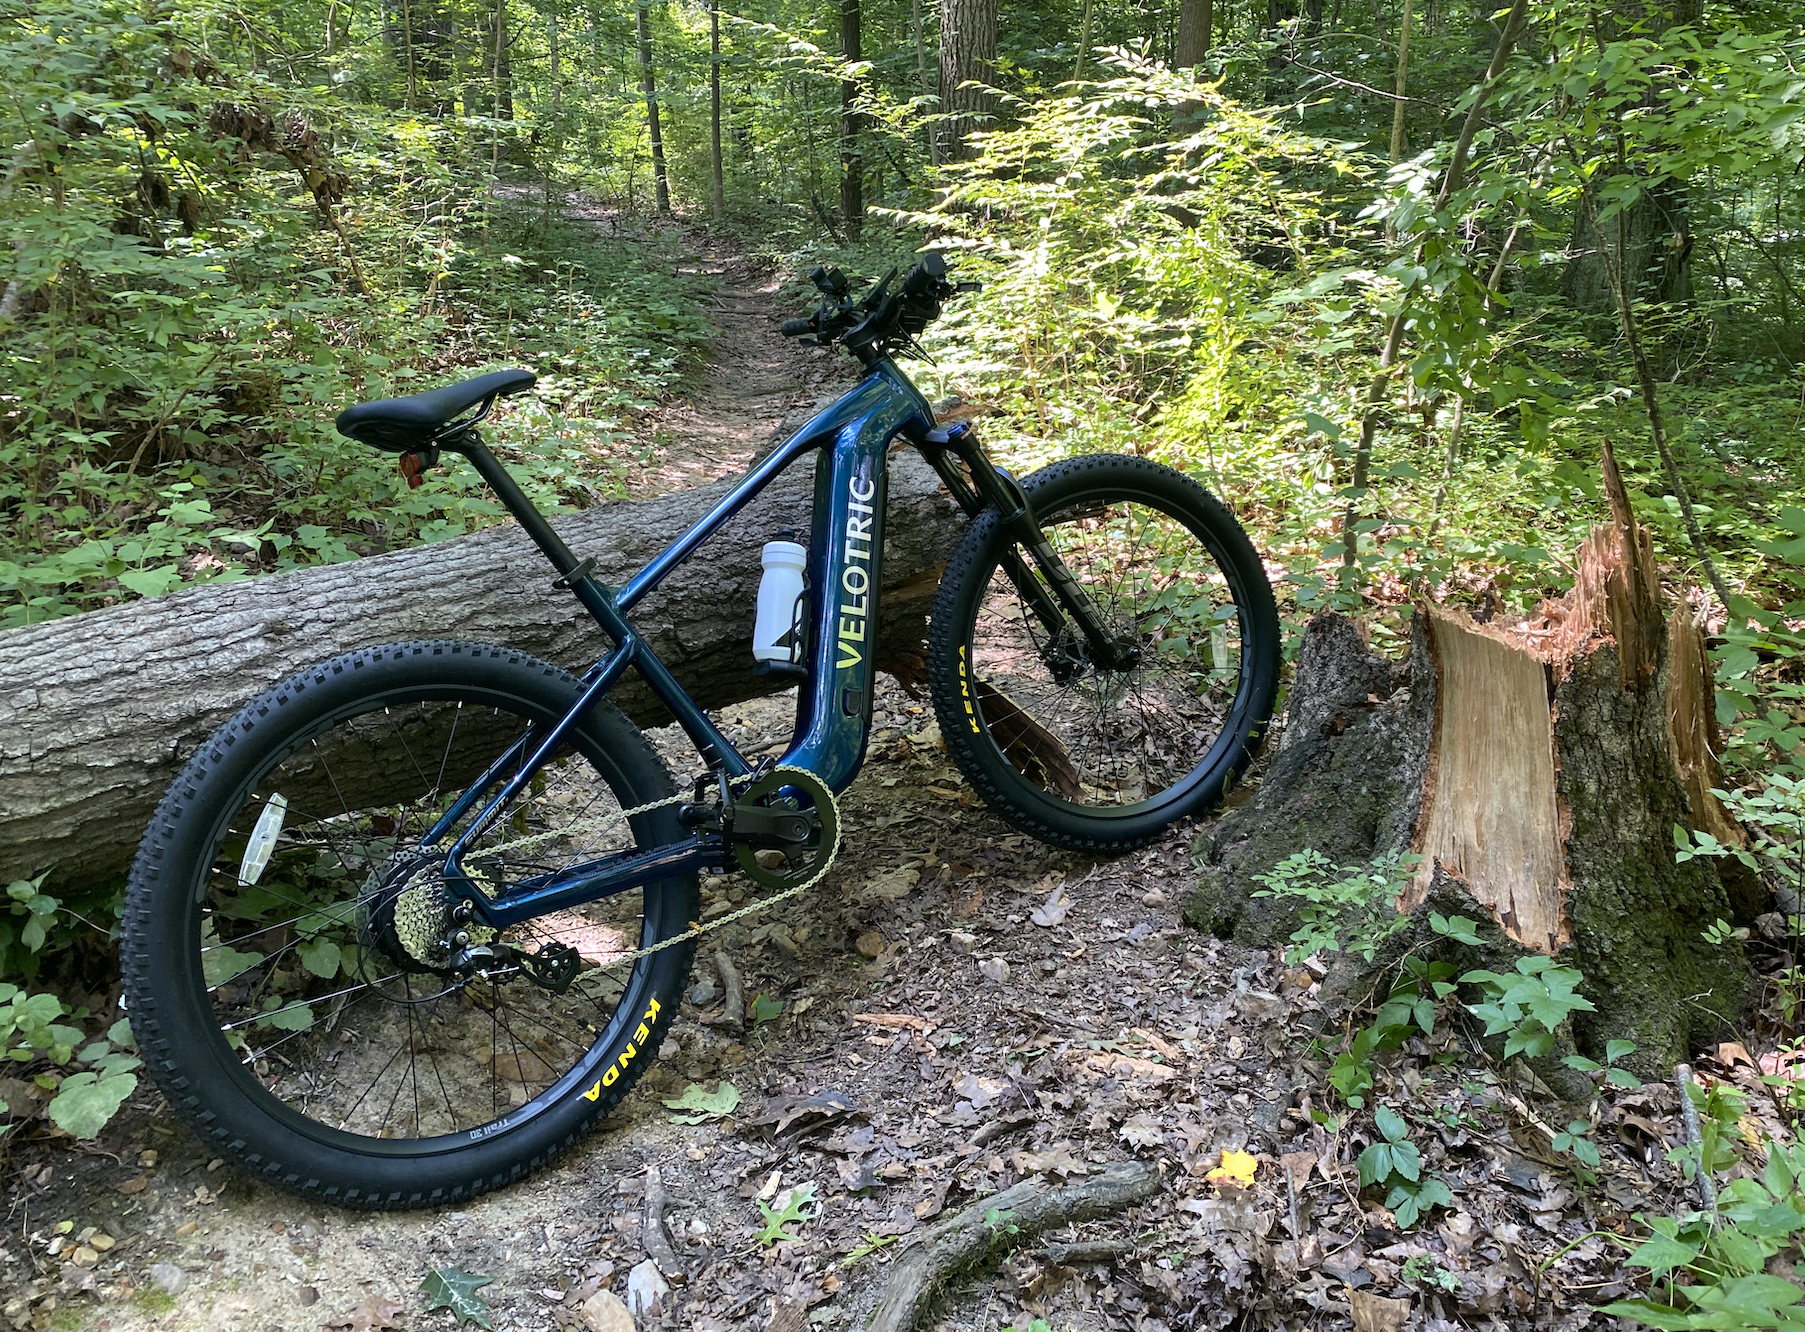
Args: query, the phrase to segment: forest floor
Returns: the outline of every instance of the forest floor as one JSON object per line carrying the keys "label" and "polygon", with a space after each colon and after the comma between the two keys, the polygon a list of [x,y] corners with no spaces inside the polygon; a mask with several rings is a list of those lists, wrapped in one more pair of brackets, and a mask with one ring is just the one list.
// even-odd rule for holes
{"label": "forest floor", "polygon": [[[984,1332],[1042,1321],[1054,1332],[1247,1327],[1381,1330],[1614,1326],[1589,1308],[1630,1290],[1611,1240],[1637,1211],[1671,1211],[1681,1183],[1661,1154],[1680,1139],[1672,1090],[1654,1086],[1601,1107],[1601,1182],[1583,1188],[1528,1125],[1528,1099],[1452,1033],[1408,1049],[1381,1071],[1378,1091],[1409,1110],[1427,1166],[1449,1181],[1456,1202],[1409,1232],[1358,1188],[1352,1163],[1366,1139],[1325,1092],[1317,973],[1196,934],[1178,916],[1193,879],[1188,829],[1117,861],[1097,861],[1040,846],[986,812],[946,757],[928,706],[885,683],[868,765],[843,798],[843,853],[830,877],[791,909],[717,932],[698,955],[691,993],[651,1073],[606,1126],[533,1181],[448,1211],[373,1215],[325,1209],[253,1183],[208,1155],[147,1088],[94,1145],[25,1134],[10,1149],[0,1245],[0,1328],[205,1329],[234,1332],[451,1328],[450,1312],[422,1313],[427,1271],[451,1266],[493,1279],[481,1289],[496,1329],[604,1328],[595,1292],[627,1295],[630,1273],[647,1259],[645,1189],[653,1166],[670,1201],[664,1217],[684,1280],[640,1324],[696,1330],[861,1328],[908,1237],[1019,1180],[1080,1181],[1111,1161],[1142,1160],[1164,1172],[1153,1199],[1125,1214],[998,1247],[996,1261],[954,1281],[926,1325]],[[687,400],[658,412],[638,487],[671,490],[733,473],[845,372],[824,355],[777,339],[774,281],[704,236],[694,262],[720,276],[718,354]],[[790,729],[788,695],[722,710],[735,742],[777,745]],[[686,1125],[665,1104],[695,1083],[712,1092],[724,1078],[740,1095],[730,1115]],[[714,949],[733,961],[762,1019],[743,1031],[722,1009]],[[739,879],[706,881],[713,914],[744,898]],[[1246,1151],[1254,1173],[1210,1175]],[[773,1232],[766,1212],[797,1217]],[[674,771],[689,767],[665,735]]]}

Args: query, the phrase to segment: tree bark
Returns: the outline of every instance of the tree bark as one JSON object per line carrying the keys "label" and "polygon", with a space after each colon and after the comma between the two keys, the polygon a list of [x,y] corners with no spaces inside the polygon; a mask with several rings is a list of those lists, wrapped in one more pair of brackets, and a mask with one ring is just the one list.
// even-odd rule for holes
{"label": "tree bark", "polygon": [[1394,83],[1393,115],[1388,159],[1394,164],[1403,160],[1407,142],[1405,113],[1407,84],[1409,42],[1411,33],[1412,0],[1404,0],[1400,21],[1398,51]]}
{"label": "tree bark", "polygon": [[[916,55],[918,78],[921,94],[925,99],[933,96],[934,88],[929,76],[928,69],[922,8],[922,0],[911,0],[911,12],[912,32]],[[923,127],[928,155],[932,165],[938,167],[941,163],[941,151],[937,126],[930,124]]]}
{"label": "tree bark", "polygon": [[1213,25],[1213,0],[1181,0],[1175,43],[1174,67],[1182,69],[1195,67],[1200,64],[1209,52]]}
{"label": "tree bark", "polygon": [[[842,222],[849,239],[856,240],[861,233],[864,214],[863,185],[864,168],[859,138],[861,117],[856,108],[859,91],[858,80],[849,78],[841,81],[842,105],[840,136],[840,207]],[[842,57],[849,64],[861,60],[861,19],[860,0],[841,0],[840,21]]]}
{"label": "tree bark", "polygon": [[994,107],[988,87],[994,77],[998,30],[997,0],[941,0],[940,110],[949,117],[943,124],[943,160],[958,160],[971,154],[970,135],[987,124]]}
{"label": "tree bark", "polygon": [[641,0],[636,9],[638,60],[641,77],[641,90],[644,98],[655,186],[655,205],[658,215],[667,217],[672,214],[657,97],[649,14],[649,0]]}
{"label": "tree bark", "polygon": [[[453,637],[506,644],[580,670],[608,649],[607,641],[568,595],[551,589],[551,571],[517,527],[511,524],[451,541],[348,563],[200,588],[4,633],[0,645],[0,883],[52,870],[54,884],[89,885],[123,872],[164,788],[201,741],[237,708],[294,670],[348,649],[416,637]],[[778,528],[806,529],[812,502],[812,465],[800,461],[634,612],[633,620],[699,703],[714,708],[785,686],[751,674],[750,637],[763,542]],[[947,554],[964,523],[924,462],[898,454],[891,475],[879,664],[907,673]],[[724,494],[725,484],[661,497],[609,503],[556,521],[576,552],[596,558],[598,577],[618,585]],[[611,696],[644,726],[669,721],[661,705],[632,674]]]}
{"label": "tree bark", "polygon": [[718,224],[725,221],[724,183],[721,125],[721,100],[719,0],[710,0],[710,119],[711,141],[712,207],[714,221]]}
{"label": "tree bark", "polygon": [[[1636,303],[1685,304],[1693,299],[1690,258],[1693,247],[1684,185],[1671,180],[1649,184],[1624,217],[1621,268],[1630,295]],[[1616,312],[1609,256],[1601,249],[1592,220],[1596,205],[1583,196],[1576,207],[1571,250],[1573,256],[1562,269],[1560,291],[1574,309],[1591,313]]]}
{"label": "tree bark", "polygon": [[[1461,912],[1486,924],[1494,956],[1550,954],[1581,971],[1596,1012],[1576,1015],[1573,1039],[1589,1055],[1619,1037],[1636,1042],[1645,1067],[1666,1069],[1737,1018],[1749,975],[1737,950],[1707,945],[1703,933],[1716,919],[1751,920],[1763,907],[1759,888],[1732,861],[1675,863],[1672,828],[1689,826],[1741,846],[1745,834],[1710,792],[1723,779],[1714,767],[1715,727],[1702,633],[1684,596],[1664,604],[1649,538],[1638,529],[1607,451],[1604,468],[1615,515],[1580,548],[1575,589],[1522,621],[1484,623],[1437,605],[1418,610],[1410,657],[1397,663],[1370,653],[1351,620],[1321,616],[1306,630],[1278,757],[1254,798],[1201,843],[1201,886],[1185,912],[1192,923],[1251,943],[1282,944],[1299,923],[1295,899],[1252,896],[1254,877],[1305,846],[1348,868],[1408,850],[1423,856],[1396,905],[1402,913]],[[1410,943],[1447,947],[1419,926],[1402,937]]]}

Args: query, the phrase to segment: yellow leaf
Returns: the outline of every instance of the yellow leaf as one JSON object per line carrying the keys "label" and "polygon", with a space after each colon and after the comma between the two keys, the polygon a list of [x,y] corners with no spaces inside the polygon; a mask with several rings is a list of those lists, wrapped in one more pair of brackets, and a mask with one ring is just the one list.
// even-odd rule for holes
{"label": "yellow leaf", "polygon": [[1205,1176],[1207,1182],[1244,1188],[1251,1186],[1258,1164],[1257,1158],[1251,1153],[1231,1149],[1223,1151],[1219,1165]]}

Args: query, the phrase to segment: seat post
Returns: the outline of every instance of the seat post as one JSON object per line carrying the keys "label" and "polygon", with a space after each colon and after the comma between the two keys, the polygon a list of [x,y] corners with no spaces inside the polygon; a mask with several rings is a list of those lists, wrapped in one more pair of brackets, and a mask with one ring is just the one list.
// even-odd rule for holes
{"label": "seat post", "polygon": [[569,576],[579,567],[578,559],[522,491],[503,465],[482,442],[474,430],[469,430],[450,440],[444,441],[440,446],[463,454],[549,560],[561,578]]}

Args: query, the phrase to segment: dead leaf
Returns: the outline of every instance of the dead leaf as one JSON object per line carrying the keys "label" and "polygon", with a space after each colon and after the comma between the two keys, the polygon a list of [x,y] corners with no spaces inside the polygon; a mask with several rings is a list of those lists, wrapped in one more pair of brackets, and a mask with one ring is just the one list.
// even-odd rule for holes
{"label": "dead leaf", "polygon": [[131,1195],[141,1192],[148,1186],[150,1179],[148,1173],[125,1181],[115,1186],[116,1191],[122,1194]]}
{"label": "dead leaf", "polygon": [[1734,1068],[1739,1062],[1754,1070],[1759,1066],[1741,1042],[1729,1041],[1720,1043],[1716,1048],[1715,1057],[1718,1062],[1728,1068]]}
{"label": "dead leaf", "polygon": [[1089,1168],[1075,1157],[1067,1144],[1060,1144],[1044,1152],[1036,1153],[1022,1151],[1013,1153],[1010,1158],[1011,1163],[1022,1175],[1058,1175],[1062,1178],[1089,1173]]}
{"label": "dead leaf", "polygon": [[402,1304],[379,1295],[370,1295],[346,1314],[321,1325],[330,1332],[345,1328],[349,1332],[382,1332],[386,1329],[402,1330],[406,1326],[400,1321],[406,1310]]}
{"label": "dead leaf", "polygon": [[1770,1076],[1784,1077],[1790,1080],[1805,1080],[1805,1051],[1772,1051],[1761,1056],[1759,1063],[1760,1071]]}
{"label": "dead leaf", "polygon": [[798,1132],[824,1127],[834,1120],[861,1113],[850,1096],[838,1091],[824,1090],[812,1094],[773,1097],[766,1102],[763,1112],[754,1123],[757,1127],[770,1128],[774,1135],[780,1135],[799,1125]]}
{"label": "dead leaf", "polygon": [[1111,1052],[1097,1052],[1089,1055],[1084,1061],[1086,1067],[1097,1073],[1125,1081],[1138,1078],[1156,1082],[1168,1080],[1177,1075],[1177,1070],[1170,1066],[1145,1059]]}
{"label": "dead leaf", "polygon": [[1318,1154],[1309,1150],[1284,1154],[1280,1157],[1281,1169],[1289,1172],[1293,1186],[1301,1191],[1310,1179],[1312,1169],[1318,1165]]}
{"label": "dead leaf", "polygon": [[1117,1134],[1120,1139],[1142,1148],[1157,1148],[1164,1144],[1164,1132],[1157,1120],[1145,1112],[1138,1112],[1125,1122]]}
{"label": "dead leaf", "polygon": [[1007,1090],[1008,1084],[1000,1080],[983,1078],[973,1073],[968,1073],[955,1084],[953,1089],[958,1096],[970,1102],[975,1110],[982,1110],[998,1099]]}
{"label": "dead leaf", "polygon": [[1034,925],[1044,928],[1052,928],[1063,922],[1073,903],[1071,898],[1062,887],[1055,887],[1045,903],[1030,913],[1030,920]]}
{"label": "dead leaf", "polygon": [[855,948],[859,955],[869,960],[875,960],[883,953],[884,941],[882,934],[873,930],[860,933],[855,942]]}
{"label": "dead leaf", "polygon": [[916,1015],[889,1013],[852,1014],[853,1021],[889,1028],[902,1028],[912,1030],[925,1035],[936,1029],[936,1024],[925,1018]]}
{"label": "dead leaf", "polygon": [[1347,1292],[1352,1311],[1355,1332],[1399,1332],[1408,1320],[1412,1302],[1408,1299],[1393,1299],[1355,1290],[1350,1287]]}
{"label": "dead leaf", "polygon": [[1258,1159],[1253,1154],[1233,1149],[1222,1151],[1220,1164],[1205,1175],[1206,1182],[1240,1188],[1251,1187],[1258,1165]]}
{"label": "dead leaf", "polygon": [[878,876],[865,885],[861,895],[867,898],[875,898],[887,902],[899,901],[920,880],[919,870],[914,868],[902,868],[888,871]]}

